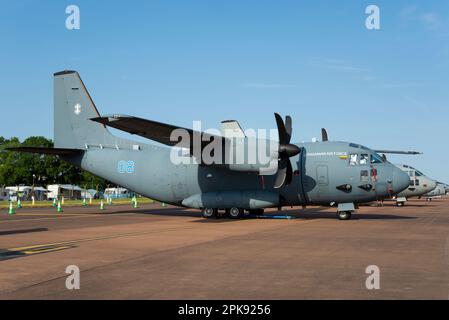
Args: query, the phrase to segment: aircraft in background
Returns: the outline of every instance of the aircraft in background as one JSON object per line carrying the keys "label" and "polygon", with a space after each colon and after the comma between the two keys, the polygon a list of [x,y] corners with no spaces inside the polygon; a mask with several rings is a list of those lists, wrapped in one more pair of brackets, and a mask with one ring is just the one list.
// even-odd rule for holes
{"label": "aircraft in background", "polygon": [[[205,218],[228,216],[233,219],[252,214],[262,214],[264,209],[291,206],[319,205],[336,207],[338,219],[349,220],[357,204],[388,198],[409,187],[409,176],[373,150],[355,143],[322,141],[313,143],[291,144],[292,120],[288,115],[285,120],[275,113],[279,141],[264,141],[269,145],[276,144],[275,152],[269,152],[270,166],[256,163],[204,163],[201,153],[197,153],[191,142],[198,136],[202,137],[199,151],[205,151],[213,141],[226,146],[243,145],[247,150],[249,141],[237,121],[226,121],[221,124],[232,134],[219,136],[149,120],[123,115],[101,116],[76,70],[54,73],[54,148],[30,147],[9,148],[13,151],[57,155],[64,160],[96,175],[155,200],[179,206],[200,209]],[[147,138],[165,145],[161,146],[137,142],[112,135],[107,126]],[[174,164],[170,157],[174,149],[185,153],[187,157],[195,158],[196,163]],[[189,142],[183,144],[183,140],[172,141],[172,132],[178,129],[188,133]]]}
{"label": "aircraft in background", "polygon": [[445,189],[446,193],[449,193],[449,185],[445,183],[442,183],[440,182],[443,186]]}
{"label": "aircraft in background", "polygon": [[410,179],[410,185],[404,190],[396,195],[396,206],[404,206],[408,198],[415,197],[420,197],[430,192],[435,189],[437,185],[437,181],[430,178],[426,176],[421,172],[410,166],[400,164],[396,166],[398,166],[402,171],[406,172]]}
{"label": "aircraft in background", "polygon": [[438,198],[447,194],[448,192],[448,186],[442,183],[437,183],[436,188],[428,193],[424,194],[423,197],[425,197],[427,201],[432,201],[432,199],[437,198]]}

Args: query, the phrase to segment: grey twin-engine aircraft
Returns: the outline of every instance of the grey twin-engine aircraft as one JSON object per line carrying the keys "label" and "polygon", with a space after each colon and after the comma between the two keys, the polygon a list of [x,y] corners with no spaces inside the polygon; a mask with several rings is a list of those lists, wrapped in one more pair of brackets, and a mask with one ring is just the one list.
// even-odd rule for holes
{"label": "grey twin-engine aircraft", "polygon": [[434,190],[437,186],[437,181],[432,179],[428,177],[418,170],[410,166],[406,165],[397,165],[400,169],[404,171],[410,177],[409,186],[404,190],[396,195],[396,206],[404,206],[408,198],[416,197],[420,197]]}
{"label": "grey twin-engine aircraft", "polygon": [[[202,153],[195,152],[194,137],[201,136],[199,150],[204,151],[213,142],[235,151],[235,145],[243,145],[245,152],[249,150],[249,141],[236,121],[224,121],[221,127],[226,129],[223,135],[214,135],[130,116],[117,115],[100,116],[78,73],[74,71],[65,71],[54,74],[54,148],[10,148],[15,151],[57,155],[62,159],[94,174],[155,200],[179,206],[201,209],[205,218],[226,216],[236,218],[251,214],[262,214],[264,209],[291,206],[319,205],[336,207],[339,219],[348,220],[358,204],[384,199],[400,192],[409,186],[409,176],[374,151],[359,144],[327,141],[323,130],[323,142],[291,144],[292,120],[287,116],[285,121],[275,113],[279,141],[266,140],[266,146],[257,149],[277,146],[267,153],[271,161],[267,164],[243,162],[243,163],[226,162],[206,163],[202,158]],[[132,141],[114,136],[107,130],[107,126],[147,138],[165,145],[161,146]],[[172,163],[173,149],[195,159],[193,163]],[[182,139],[173,139],[173,132],[177,130],[187,133],[187,142]]]}
{"label": "grey twin-engine aircraft", "polygon": [[447,185],[438,182],[436,185],[435,189],[423,195],[423,197],[425,197],[428,202],[432,201],[432,199],[440,197],[445,195],[448,193],[448,189]]}

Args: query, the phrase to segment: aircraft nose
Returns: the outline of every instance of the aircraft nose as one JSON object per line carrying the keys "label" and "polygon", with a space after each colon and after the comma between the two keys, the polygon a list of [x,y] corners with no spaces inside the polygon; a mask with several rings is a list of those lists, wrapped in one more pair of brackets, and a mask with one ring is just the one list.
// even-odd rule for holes
{"label": "aircraft nose", "polygon": [[410,183],[410,178],[408,174],[400,169],[396,167],[393,172],[393,191],[396,195],[397,194],[409,187]]}
{"label": "aircraft nose", "polygon": [[430,180],[428,184],[428,190],[430,191],[434,190],[437,186],[437,182],[434,180]]}

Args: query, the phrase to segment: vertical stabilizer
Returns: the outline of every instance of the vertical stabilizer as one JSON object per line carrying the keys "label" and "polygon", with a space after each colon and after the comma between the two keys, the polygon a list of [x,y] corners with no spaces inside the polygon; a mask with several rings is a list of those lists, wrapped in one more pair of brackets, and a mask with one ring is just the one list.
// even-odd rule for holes
{"label": "vertical stabilizer", "polygon": [[112,143],[113,138],[105,126],[89,119],[100,116],[93,102],[77,71],[63,71],[54,74],[54,148],[63,148],[84,149],[86,145],[93,144],[105,144]]}

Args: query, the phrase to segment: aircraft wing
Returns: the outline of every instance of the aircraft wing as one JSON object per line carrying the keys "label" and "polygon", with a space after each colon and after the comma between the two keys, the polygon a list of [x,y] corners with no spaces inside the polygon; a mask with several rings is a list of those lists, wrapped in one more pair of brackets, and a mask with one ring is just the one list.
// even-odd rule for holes
{"label": "aircraft wing", "polygon": [[66,156],[77,155],[82,153],[85,151],[78,149],[70,149],[58,148],[38,147],[10,147],[5,150],[12,151],[30,153],[44,154],[51,155],[59,155]]}
{"label": "aircraft wing", "polygon": [[412,151],[404,151],[386,150],[373,150],[378,153],[389,154],[394,154],[411,155],[416,155],[423,154],[422,152]]}
{"label": "aircraft wing", "polygon": [[[105,116],[90,119],[103,124],[129,133],[134,135],[138,135],[143,137],[169,146],[173,146],[177,145],[179,147],[192,149],[192,144],[194,140],[194,135],[198,135],[202,141],[202,147],[208,144],[212,141],[217,141],[217,139],[223,143],[226,143],[226,138],[221,136],[195,131],[194,130],[154,121],[126,115],[114,115],[110,116]],[[190,137],[189,141],[183,141],[179,136],[177,140],[173,141],[170,139],[172,132],[177,129],[181,129],[188,133]]]}

